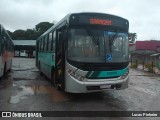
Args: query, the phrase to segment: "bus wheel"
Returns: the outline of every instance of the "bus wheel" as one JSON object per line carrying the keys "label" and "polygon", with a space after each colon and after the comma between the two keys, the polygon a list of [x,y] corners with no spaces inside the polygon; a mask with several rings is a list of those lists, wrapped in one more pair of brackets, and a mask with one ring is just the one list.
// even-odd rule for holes
{"label": "bus wheel", "polygon": [[63,80],[61,79],[63,78],[60,78],[61,80],[59,84],[57,84],[57,89],[61,91],[64,91],[65,89],[65,84]]}

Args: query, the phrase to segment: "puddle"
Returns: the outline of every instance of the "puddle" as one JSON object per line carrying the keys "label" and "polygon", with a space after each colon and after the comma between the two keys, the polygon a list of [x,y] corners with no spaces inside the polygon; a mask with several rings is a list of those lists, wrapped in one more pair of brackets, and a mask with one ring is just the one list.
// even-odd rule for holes
{"label": "puddle", "polygon": [[16,95],[11,97],[10,102],[10,103],[14,103],[13,104],[17,103],[21,100],[27,98],[27,96],[31,95],[35,94],[34,93],[31,88],[27,88],[24,86],[18,87],[23,90]]}
{"label": "puddle", "polygon": [[45,86],[35,85],[33,86],[20,86],[19,89],[21,89],[20,92],[16,93],[18,94],[14,96],[11,96],[10,103],[16,104],[17,103],[21,101],[19,100],[25,99],[34,95],[45,94],[49,94],[50,96],[51,101],[54,102],[63,102],[69,100],[69,98],[67,94],[67,93],[56,90],[57,89],[52,86]]}
{"label": "puddle", "polygon": [[34,85],[36,86],[27,86],[25,87],[30,87],[33,91],[35,94],[50,94],[50,96],[53,102],[62,102],[68,100],[69,98],[67,95],[67,93],[59,91],[55,88],[52,86],[46,86],[48,85],[44,86]]}

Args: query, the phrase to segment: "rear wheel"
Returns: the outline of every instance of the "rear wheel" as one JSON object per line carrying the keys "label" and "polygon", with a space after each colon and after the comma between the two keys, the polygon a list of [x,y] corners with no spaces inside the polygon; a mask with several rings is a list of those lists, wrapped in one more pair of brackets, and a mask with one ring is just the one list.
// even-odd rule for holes
{"label": "rear wheel", "polygon": [[65,85],[64,76],[64,69],[60,68],[59,68],[57,73],[58,73],[57,77],[58,81],[58,89],[62,91],[66,90],[65,89]]}

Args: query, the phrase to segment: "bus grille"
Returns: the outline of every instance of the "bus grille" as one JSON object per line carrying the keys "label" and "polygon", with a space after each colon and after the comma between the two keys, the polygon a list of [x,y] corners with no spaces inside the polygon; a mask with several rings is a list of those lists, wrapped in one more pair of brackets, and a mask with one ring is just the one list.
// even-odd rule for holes
{"label": "bus grille", "polygon": [[68,64],[69,63],[74,66],[78,68],[79,69],[83,70],[84,71],[106,71],[104,70],[108,71],[117,70],[121,70],[127,67],[129,63],[129,62],[114,63],[85,63],[79,62],[68,60]]}

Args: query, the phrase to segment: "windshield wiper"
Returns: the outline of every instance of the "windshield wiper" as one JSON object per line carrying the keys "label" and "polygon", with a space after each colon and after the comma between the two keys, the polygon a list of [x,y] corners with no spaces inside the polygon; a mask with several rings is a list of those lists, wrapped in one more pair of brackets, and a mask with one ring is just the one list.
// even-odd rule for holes
{"label": "windshield wiper", "polygon": [[117,36],[117,33],[116,33],[109,35],[109,48],[111,55],[112,53],[112,47],[111,47],[113,44]]}
{"label": "windshield wiper", "polygon": [[[89,31],[91,30],[85,29],[90,37],[91,37],[94,43],[99,46],[99,39],[96,39],[96,34],[95,36],[94,32]],[[98,37],[97,36],[97,38],[98,38]]]}

